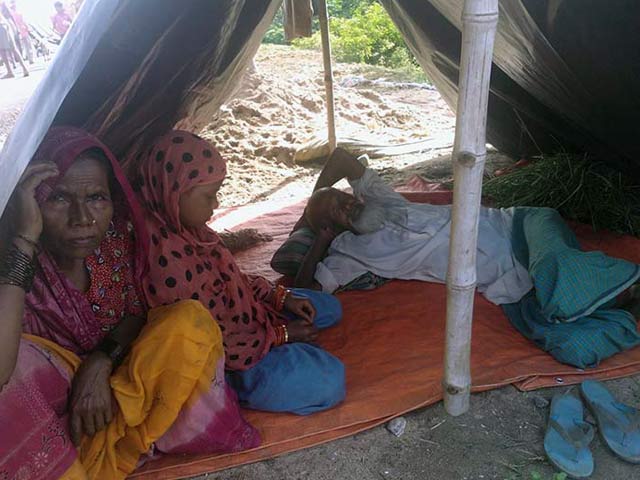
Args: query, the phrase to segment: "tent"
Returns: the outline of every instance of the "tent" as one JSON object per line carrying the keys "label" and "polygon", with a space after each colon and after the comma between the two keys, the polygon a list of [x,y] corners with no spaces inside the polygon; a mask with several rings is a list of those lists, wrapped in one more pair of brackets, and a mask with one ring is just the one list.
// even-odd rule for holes
{"label": "tent", "polygon": [[[475,248],[486,135],[493,144],[511,154],[540,153],[560,148],[610,152],[611,163],[635,175],[640,169],[635,157],[640,148],[637,122],[630,121],[638,110],[638,50],[634,45],[638,4],[632,0],[621,0],[607,7],[606,21],[602,23],[603,2],[596,0],[381,0],[430,79],[458,114],[453,158],[455,165],[454,213],[448,288],[447,366],[445,377],[445,403],[450,414],[462,414],[468,407],[470,382],[469,355],[475,271]],[[13,188],[49,127],[54,124],[80,125],[99,136],[133,172],[141,147],[173,126],[197,130],[229,99],[280,5],[282,0],[86,0],[41,84],[27,104],[0,155],[4,187],[0,193],[0,211],[4,210]],[[578,63],[597,58],[596,64]],[[581,34],[574,43],[574,30]],[[606,30],[613,23],[616,31]]]}

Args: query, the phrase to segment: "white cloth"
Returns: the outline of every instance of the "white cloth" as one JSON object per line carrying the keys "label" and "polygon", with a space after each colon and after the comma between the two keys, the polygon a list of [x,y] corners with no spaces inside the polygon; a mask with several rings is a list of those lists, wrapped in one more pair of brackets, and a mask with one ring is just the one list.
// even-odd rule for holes
{"label": "white cloth", "polygon": [[[393,220],[385,222],[381,229],[372,233],[360,235],[344,231],[334,239],[324,260],[316,266],[315,278],[326,292],[332,292],[368,271],[386,278],[413,279],[445,284],[448,266],[451,210],[450,205],[434,205],[409,202],[391,188],[372,170],[367,168],[361,178],[350,182],[355,195],[365,203],[369,201],[391,206],[390,210],[397,212],[401,204],[406,208],[406,216],[393,215]],[[482,207],[480,212],[477,257],[477,289],[490,301],[496,304],[512,303],[521,299],[533,286],[526,268],[516,260],[511,244],[511,236],[513,221],[513,209],[494,209]]]}

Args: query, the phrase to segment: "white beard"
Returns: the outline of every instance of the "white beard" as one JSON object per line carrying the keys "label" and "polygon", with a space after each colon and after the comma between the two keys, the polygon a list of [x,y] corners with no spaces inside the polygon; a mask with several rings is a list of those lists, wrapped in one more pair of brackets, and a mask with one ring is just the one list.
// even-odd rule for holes
{"label": "white beard", "polygon": [[372,233],[381,229],[384,225],[386,217],[384,208],[378,205],[366,202],[359,216],[351,222],[353,229],[359,234],[365,234]]}

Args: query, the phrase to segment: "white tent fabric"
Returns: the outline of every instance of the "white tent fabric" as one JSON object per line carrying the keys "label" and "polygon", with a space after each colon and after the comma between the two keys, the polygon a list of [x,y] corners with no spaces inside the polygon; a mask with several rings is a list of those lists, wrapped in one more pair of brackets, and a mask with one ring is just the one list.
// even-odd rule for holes
{"label": "white tent fabric", "polygon": [[134,160],[138,148],[176,125],[196,129],[204,124],[233,93],[281,4],[281,0],[192,0],[184,3],[171,0],[86,0],[41,83],[21,114],[0,155],[0,170],[6,176],[0,195],[0,212],[4,211],[12,190],[51,124],[70,124],[84,127],[101,138],[122,161]]}
{"label": "white tent fabric", "polygon": [[56,56],[36,90],[25,106],[16,125],[7,139],[0,155],[0,172],[2,172],[2,187],[0,191],[0,212],[4,211],[11,194],[21,175],[37,149],[67,95],[79,77],[100,39],[109,26],[103,19],[112,17],[121,2],[112,0],[86,1],[62,43]]}

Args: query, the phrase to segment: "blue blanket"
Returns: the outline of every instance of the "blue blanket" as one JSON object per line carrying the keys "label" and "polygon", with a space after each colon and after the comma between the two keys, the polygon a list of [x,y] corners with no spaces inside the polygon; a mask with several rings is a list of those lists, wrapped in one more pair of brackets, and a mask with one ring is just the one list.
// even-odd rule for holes
{"label": "blue blanket", "polygon": [[602,360],[616,353],[640,344],[640,336],[637,331],[636,321],[630,313],[615,307],[616,297],[636,282],[640,276],[640,266],[627,261],[610,257],[601,252],[582,252],[574,234],[555,210],[544,208],[516,208],[512,243],[518,259],[523,265],[527,266],[535,288],[517,303],[502,306],[511,322],[525,337],[529,338],[559,361],[581,368],[596,366]]}

